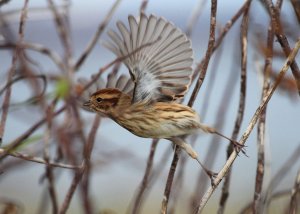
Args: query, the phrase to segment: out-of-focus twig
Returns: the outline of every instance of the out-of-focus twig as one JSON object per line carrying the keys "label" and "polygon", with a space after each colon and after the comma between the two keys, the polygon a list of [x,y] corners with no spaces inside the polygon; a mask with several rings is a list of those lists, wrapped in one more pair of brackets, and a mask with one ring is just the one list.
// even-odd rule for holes
{"label": "out-of-focus twig", "polygon": [[213,51],[218,48],[221,43],[223,40],[223,39],[227,33],[231,28],[233,25],[249,6],[251,2],[251,0],[246,0],[239,10],[237,12],[225,25],[223,29],[220,34],[220,35],[216,41],[215,44]]}
{"label": "out-of-focus twig", "polygon": [[299,160],[300,156],[300,144],[299,144],[292,154],[285,162],[275,175],[273,177],[271,181],[262,198],[262,203],[265,204],[265,205],[264,209],[266,210],[271,201],[272,195],[274,190],[279,184],[286,175],[288,174],[289,170],[291,170],[292,166]]}
{"label": "out-of-focus twig", "polygon": [[112,7],[108,13],[105,17],[105,18],[99,25],[95,34],[88,44],[86,48],[76,62],[74,66],[74,71],[77,71],[83,63],[87,56],[89,55],[93,48],[96,44],[99,38],[103,32],[114,13],[121,1],[122,0],[116,0]]}
{"label": "out-of-focus twig", "polygon": [[[20,48],[24,49],[28,49],[33,50],[46,55],[57,65],[59,69],[64,70],[66,70],[66,68],[60,56],[54,51],[40,44],[35,43],[23,42],[18,44]],[[17,48],[17,44],[12,42],[10,42],[4,43],[0,42],[0,48]]]}
{"label": "out-of-focus twig", "polygon": [[9,154],[7,155],[11,156],[28,161],[42,164],[47,165],[53,167],[63,168],[70,169],[77,169],[81,166],[76,166],[67,164],[54,162],[48,161],[46,161],[42,158],[37,157],[26,154],[24,154],[17,152],[11,152],[7,153],[5,149],[1,148],[0,149],[0,155],[5,154]]}
{"label": "out-of-focus twig", "polygon": [[202,12],[204,9],[205,5],[207,2],[207,0],[199,0],[197,5],[194,9],[190,18],[187,24],[186,31],[185,31],[187,36],[190,37],[195,27],[195,25]]}
{"label": "out-of-focus twig", "polygon": [[[272,195],[270,201],[271,201],[284,197],[288,196],[290,193],[290,189],[286,190],[284,190],[277,192],[273,194]],[[241,209],[238,213],[241,214],[247,214],[252,212],[252,208],[253,202],[251,202],[249,203]]]}
{"label": "out-of-focus twig", "polygon": [[[53,122],[53,111],[57,102],[57,99],[53,99],[55,100],[48,106],[47,107],[43,99],[41,106],[44,108],[45,116],[47,120],[47,127],[44,133],[43,138],[44,143],[43,150],[43,157],[45,162],[48,163],[50,160],[50,154],[49,149],[50,143],[49,145],[51,130],[52,132]],[[57,213],[58,211],[58,200],[57,193],[55,187],[55,178],[52,167],[47,164],[45,166],[45,177],[48,181],[48,189],[51,201],[52,207],[52,213]]]}
{"label": "out-of-focus twig", "polygon": [[[13,141],[6,146],[5,152],[1,154],[0,155],[0,161],[8,155],[12,150],[16,148],[33,133],[33,132],[47,121],[46,117],[43,118],[37,122],[25,132],[21,135],[18,137]],[[53,113],[53,116],[57,116],[58,115],[64,111],[66,107],[64,106],[62,107]]]}
{"label": "out-of-focus twig", "polygon": [[139,189],[136,195],[133,203],[132,214],[136,214],[140,213],[141,205],[145,194],[144,194],[146,189],[147,189],[149,182],[150,173],[152,169],[154,158],[155,153],[158,142],[157,138],[156,140],[155,138],[152,142],[150,151],[149,156],[147,161],[147,165],[145,171],[142,181],[139,187]]}
{"label": "out-of-focus twig", "polygon": [[[19,50],[22,49],[19,45],[23,41],[24,37],[24,32],[26,17],[27,16],[28,0],[25,0],[24,5],[22,9],[20,18],[19,31],[18,29],[19,36],[16,47],[13,54],[11,66],[8,73],[7,79],[7,83],[9,83],[12,81],[13,77],[15,74],[17,66],[17,62],[18,58]],[[4,99],[2,106],[2,111],[0,125],[0,145],[2,144],[2,140],[5,130],[5,126],[8,112],[10,99],[11,95],[11,88],[9,85],[8,87],[5,94]]]}
{"label": "out-of-focus twig", "polygon": [[[160,177],[168,161],[167,161],[170,157],[171,153],[171,149],[169,146],[163,153],[160,160],[157,162],[159,163],[150,173],[148,180],[147,188],[144,188],[143,191],[142,198],[142,202],[143,202],[148,195],[150,191],[155,183]],[[142,205],[142,203],[141,203],[139,204],[140,208],[138,209],[141,209]],[[148,159],[149,161],[149,158]],[[148,162],[147,163],[148,165]]]}
{"label": "out-of-focus twig", "polygon": [[[71,184],[64,199],[63,203],[60,208],[58,213],[61,214],[65,214],[69,207],[75,191],[78,185],[89,168],[90,166],[90,161],[92,150],[94,145],[96,132],[100,123],[100,116],[96,115],[90,132],[87,140],[84,146],[83,156],[84,160],[81,168],[76,171]],[[90,204],[86,204],[84,205],[89,207],[85,207],[85,211],[89,211],[86,209],[92,209],[91,205]],[[79,115],[75,116],[78,117],[78,116]],[[82,129],[79,130],[82,131]]]}
{"label": "out-of-focus twig", "polygon": [[[70,36],[65,23],[64,22],[63,18],[60,14],[58,10],[56,5],[54,4],[53,0],[48,0],[48,5],[54,16],[54,18],[57,28],[58,33],[61,41],[64,48],[65,53],[65,57],[64,57],[66,61],[68,66],[66,67],[70,68],[70,64],[72,59],[72,53],[71,36]],[[70,69],[67,70],[70,72]]]}
{"label": "out-of-focus twig", "polygon": [[100,125],[100,123],[101,119],[99,115],[96,115],[92,127],[88,136],[87,142],[93,142],[89,144],[85,147],[85,153],[86,159],[85,157],[87,167],[86,170],[86,172],[83,177],[82,182],[81,188],[82,190],[82,194],[85,212],[85,213],[89,214],[90,213],[94,213],[94,211],[92,205],[92,201],[90,197],[89,196],[90,188],[91,170],[92,172],[91,163],[91,153],[93,149],[97,131]]}
{"label": "out-of-focus twig", "polygon": [[[283,30],[280,19],[280,15],[279,8],[274,6],[272,0],[263,0],[263,1],[267,8],[269,12],[271,18],[272,26],[273,24],[274,33],[280,44],[286,56],[287,57],[288,57],[291,51],[291,49],[288,41],[287,38],[284,33]],[[300,73],[299,68],[295,60],[293,60],[290,67],[291,67],[292,73],[295,79],[297,85],[299,96],[300,94]]]}
{"label": "out-of-focus twig", "polygon": [[292,5],[295,12],[295,14],[297,18],[299,25],[300,23],[300,2],[297,0],[292,0],[290,1]]}
{"label": "out-of-focus twig", "polygon": [[33,78],[40,79],[42,80],[44,84],[43,85],[43,89],[39,96],[43,96],[47,87],[47,80],[45,75],[43,74],[40,75],[28,76],[21,75],[23,76],[17,76],[16,78],[12,79],[12,81],[5,84],[0,90],[0,94],[1,96],[3,92],[9,87],[15,83],[21,80],[29,78]]}
{"label": "out-of-focus twig", "polygon": [[[275,82],[272,86],[268,91],[268,92],[259,106],[256,111],[249,124],[240,141],[238,142],[242,145],[244,145],[249,136],[252,131],[262,112],[271,98],[275,90],[291,64],[294,60],[297,54],[300,47],[300,37],[291,53],[288,57],[283,66]],[[195,211],[195,214],[197,214],[201,212],[214,191],[215,191],[218,185],[227,173],[229,169],[232,165],[238,154],[237,151],[234,150],[229,158],[221,170],[218,174],[215,180],[214,179],[215,185],[210,187],[209,187],[202,199],[200,201]]]}
{"label": "out-of-focus twig", "polygon": [[85,171],[85,163],[81,168],[77,170],[74,176],[70,186],[62,204],[58,212],[58,214],[65,214],[69,207],[71,200],[73,197],[75,191],[77,187],[77,186],[81,180],[83,175]]}
{"label": "out-of-focus twig", "polygon": [[[257,148],[258,156],[256,174],[255,190],[253,198],[252,212],[257,213],[261,211],[261,196],[262,192],[263,182],[265,167],[265,144],[266,120],[267,106],[263,111],[261,117],[258,122],[257,141]],[[270,86],[270,74],[272,70],[273,48],[274,34],[271,22],[268,29],[267,41],[267,45],[268,53],[266,54],[263,74],[264,78],[263,77],[263,82],[262,95],[261,100],[265,96]]]}
{"label": "out-of-focus twig", "polygon": [[297,214],[300,209],[299,201],[300,199],[300,171],[298,171],[295,182],[294,186],[291,192],[291,197],[290,201],[289,212],[287,213],[293,214]]}
{"label": "out-of-focus twig", "polygon": [[[249,6],[251,0],[246,0],[244,4],[242,6],[237,12],[225,25],[221,31],[220,35],[219,35],[214,44],[213,51],[212,49],[213,53],[220,45],[228,32],[238,19],[243,13],[245,9]],[[197,65],[194,71],[192,79],[194,80],[197,75],[202,68],[204,64],[205,58],[203,58]]]}
{"label": "out-of-focus twig", "polygon": [[140,13],[144,13],[149,1],[147,0],[143,0],[140,7]]}

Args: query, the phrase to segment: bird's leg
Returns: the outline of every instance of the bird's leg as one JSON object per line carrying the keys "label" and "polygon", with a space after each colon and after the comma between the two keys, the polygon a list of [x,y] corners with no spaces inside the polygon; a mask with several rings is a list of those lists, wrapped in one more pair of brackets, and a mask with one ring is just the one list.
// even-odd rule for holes
{"label": "bird's leg", "polygon": [[212,186],[214,186],[214,179],[217,175],[217,173],[213,172],[205,167],[202,163],[198,158],[198,155],[196,151],[192,148],[190,144],[187,144],[184,140],[179,137],[175,137],[171,139],[170,139],[173,143],[177,145],[181,148],[187,152],[187,154],[198,162],[208,176],[210,177]]}
{"label": "bird's leg", "polygon": [[233,145],[236,151],[236,152],[240,152],[240,151],[245,155],[247,156],[245,149],[244,150],[245,145],[243,145],[232,139],[228,137],[227,137],[221,133],[216,130],[215,128],[207,126],[208,125],[201,124],[201,127],[200,127],[203,131],[218,135],[219,136],[224,138],[230,141]]}

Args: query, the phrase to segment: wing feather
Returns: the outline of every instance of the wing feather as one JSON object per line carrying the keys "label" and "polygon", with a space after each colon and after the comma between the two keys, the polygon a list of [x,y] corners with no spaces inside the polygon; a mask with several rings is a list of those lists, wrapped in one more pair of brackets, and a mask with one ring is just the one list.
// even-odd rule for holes
{"label": "wing feather", "polygon": [[[152,15],[148,17],[142,13],[138,22],[131,14],[128,18],[129,29],[121,21],[117,22],[118,34],[114,31],[107,31],[112,42],[104,44],[105,46],[119,57],[129,56],[123,62],[128,68],[135,85],[134,90],[133,102],[145,101],[150,102],[159,100],[162,101],[169,101],[184,96],[189,86],[192,73],[193,53],[191,46],[191,42],[182,31],[173,24],[163,18]],[[115,84],[124,86],[125,81],[120,78]]]}
{"label": "wing feather", "polygon": [[118,23],[117,21],[117,26],[119,30],[121,33],[123,39],[124,45],[126,49],[126,54],[130,54],[129,53],[131,49],[131,41],[129,32],[123,23],[119,21]]}

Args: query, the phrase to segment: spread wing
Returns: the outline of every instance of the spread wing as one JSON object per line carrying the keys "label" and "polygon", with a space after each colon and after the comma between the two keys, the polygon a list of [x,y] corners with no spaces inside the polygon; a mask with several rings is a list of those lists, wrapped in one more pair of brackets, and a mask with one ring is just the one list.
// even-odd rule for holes
{"label": "spread wing", "polygon": [[119,57],[126,57],[123,61],[128,68],[135,85],[134,89],[133,102],[146,101],[146,102],[157,101],[170,101],[184,96],[189,86],[192,72],[193,54],[190,41],[183,32],[171,23],[163,19],[150,14],[149,19],[145,14],[141,14],[139,23],[131,14],[128,18],[129,22],[129,30],[121,21],[117,22],[119,34],[111,30],[108,32],[111,42],[104,43],[106,47]]}
{"label": "spread wing", "polygon": [[89,100],[91,95],[97,91],[104,88],[116,88],[127,94],[131,96],[133,95],[134,84],[133,83],[129,77],[123,74],[122,75],[118,75],[118,69],[114,69],[111,73],[108,74],[106,83],[100,76],[93,84],[92,84],[85,90],[83,91],[84,87],[93,79],[94,79],[95,75],[92,75],[90,80],[85,78],[80,78],[78,79],[78,83],[76,84],[77,92],[81,94],[78,101],[80,106],[86,110],[90,111],[90,110],[84,107],[83,104],[84,103]]}

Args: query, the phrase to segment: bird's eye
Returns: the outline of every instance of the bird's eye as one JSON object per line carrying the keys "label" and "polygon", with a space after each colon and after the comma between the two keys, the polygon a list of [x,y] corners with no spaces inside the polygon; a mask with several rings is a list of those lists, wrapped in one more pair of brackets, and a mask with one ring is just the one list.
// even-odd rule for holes
{"label": "bird's eye", "polygon": [[103,99],[99,97],[95,100],[100,103]]}

